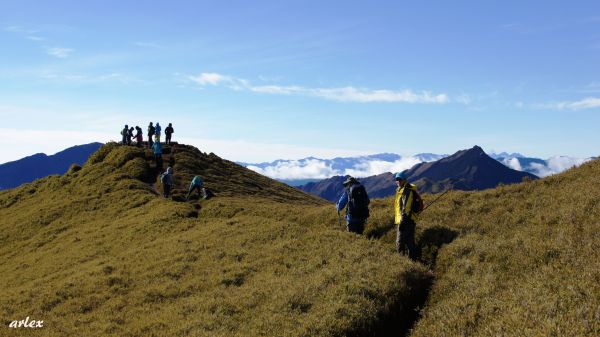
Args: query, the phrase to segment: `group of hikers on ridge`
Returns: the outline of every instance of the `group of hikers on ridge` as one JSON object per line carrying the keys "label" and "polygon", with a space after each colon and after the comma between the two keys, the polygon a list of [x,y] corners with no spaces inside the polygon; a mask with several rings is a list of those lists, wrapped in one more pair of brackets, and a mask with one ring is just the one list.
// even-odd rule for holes
{"label": "group of hikers on ridge", "polygon": [[[148,148],[153,150],[155,164],[158,170],[162,170],[163,166],[162,149],[161,141],[160,141],[162,129],[158,121],[155,126],[151,121],[147,129]],[[139,126],[135,126],[136,134],[133,134],[134,128],[125,125],[121,133],[123,145],[132,145],[132,139],[135,139],[137,147],[143,147],[143,131]],[[190,184],[185,200],[188,201],[193,192],[197,191],[199,197],[205,199],[212,196],[212,192],[206,189],[201,176],[194,176]],[[164,172],[160,174],[160,181],[163,186],[163,196],[168,199],[171,195],[171,191],[174,183],[174,174],[173,169],[170,165]],[[170,122],[164,131],[165,135],[165,145],[172,145],[171,139],[174,132],[172,124]]]}
{"label": "group of hikers on ridge", "polygon": [[[122,144],[127,145],[132,145],[132,140],[135,140],[136,146],[141,147],[143,144],[143,132],[142,128],[138,126],[132,127],[125,125],[121,132],[122,140]],[[147,129],[148,148],[152,148],[154,143],[160,143],[162,128],[158,121],[155,127],[152,122],[150,122]],[[165,136],[165,144],[170,145],[172,136],[174,130],[171,123],[164,129]],[[135,135],[133,134],[134,130],[137,131]]]}
{"label": "group of hikers on ridge", "polygon": [[[422,199],[418,193],[415,185],[408,182],[407,170],[395,174],[394,179],[397,186],[394,203],[394,224],[397,225],[396,247],[399,254],[407,254],[413,260],[417,260],[417,247],[415,243],[415,232],[417,216],[424,209]],[[346,213],[347,231],[362,234],[364,230],[366,222],[369,216],[369,206],[370,200],[364,186],[353,177],[348,177],[343,183],[345,189],[336,204],[338,214],[346,207]]]}
{"label": "group of hikers on ridge", "polygon": [[[147,129],[147,147],[153,150],[154,159],[158,169],[163,170],[162,146],[160,140],[162,129],[158,121],[155,125],[151,122],[150,122]],[[121,132],[122,140],[122,144],[127,145],[132,145],[132,139],[135,139],[137,147],[143,147],[143,132],[140,126],[135,126],[136,134],[133,134],[134,128],[127,125],[125,125]],[[165,145],[172,145],[171,140],[174,130],[170,122],[165,131]]]}

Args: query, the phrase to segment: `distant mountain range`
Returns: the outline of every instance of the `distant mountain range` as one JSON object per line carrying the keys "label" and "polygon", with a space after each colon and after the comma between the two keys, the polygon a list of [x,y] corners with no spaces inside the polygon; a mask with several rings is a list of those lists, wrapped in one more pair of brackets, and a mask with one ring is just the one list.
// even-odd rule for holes
{"label": "distant mountain range", "polygon": [[[332,177],[349,175],[357,177],[368,177],[390,172],[396,172],[408,169],[419,163],[435,161],[448,156],[444,154],[423,153],[412,156],[401,156],[390,152],[366,156],[326,159],[311,157],[295,160],[277,160],[272,162],[254,163],[237,163],[254,171],[293,186],[298,186]],[[492,153],[488,155],[510,168],[530,173],[540,177],[544,177],[553,174],[559,173],[567,169],[581,164],[594,158],[576,158],[564,156],[557,156],[546,159],[527,157],[518,153],[503,153]]]}
{"label": "distant mountain range", "polygon": [[14,161],[0,164],[0,190],[13,188],[25,183],[53,174],[64,174],[73,163],[81,165],[87,161],[88,157],[103,145],[100,143],[92,143],[88,144],[74,146],[57,153],[49,156],[43,153],[36,154]]}
{"label": "distant mountain range", "polygon": [[[496,187],[499,183],[508,184],[520,182],[525,178],[530,179],[537,179],[538,177],[532,174],[511,169],[498,161],[488,156],[478,145],[470,149],[459,151],[453,155],[445,157],[436,161],[419,163],[408,170],[409,181],[417,185],[420,192],[427,193],[436,193],[451,188],[462,190],[479,190]],[[318,182],[310,183],[297,187],[304,191],[334,202],[343,191],[342,183],[346,176],[335,176]],[[379,198],[394,195],[396,187],[393,174],[389,172],[359,179],[366,188],[371,198]]]}

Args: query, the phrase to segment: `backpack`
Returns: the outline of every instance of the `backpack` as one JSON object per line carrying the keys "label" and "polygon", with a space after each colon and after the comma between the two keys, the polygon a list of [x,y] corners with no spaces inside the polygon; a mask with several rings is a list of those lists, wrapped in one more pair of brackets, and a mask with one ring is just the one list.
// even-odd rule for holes
{"label": "backpack", "polygon": [[411,209],[413,213],[417,214],[421,213],[424,209],[424,203],[422,198],[417,191],[415,187],[413,190],[412,188],[413,194],[413,198],[412,205]]}
{"label": "backpack", "polygon": [[366,190],[363,185],[359,184],[354,184],[348,188],[347,192],[348,196],[348,211],[347,211],[351,218],[361,219],[365,219],[369,217],[369,205],[370,201],[368,196]]}

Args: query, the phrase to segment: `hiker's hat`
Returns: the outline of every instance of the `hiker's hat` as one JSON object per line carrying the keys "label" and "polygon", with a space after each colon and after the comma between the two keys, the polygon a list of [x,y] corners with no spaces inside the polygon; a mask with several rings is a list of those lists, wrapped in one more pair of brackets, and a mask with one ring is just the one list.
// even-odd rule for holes
{"label": "hiker's hat", "polygon": [[343,183],[344,186],[348,185],[348,184],[356,182],[356,179],[350,176],[348,176],[346,180]]}
{"label": "hiker's hat", "polygon": [[396,173],[395,176],[395,180],[407,180],[408,178],[407,170],[404,170],[404,171]]}

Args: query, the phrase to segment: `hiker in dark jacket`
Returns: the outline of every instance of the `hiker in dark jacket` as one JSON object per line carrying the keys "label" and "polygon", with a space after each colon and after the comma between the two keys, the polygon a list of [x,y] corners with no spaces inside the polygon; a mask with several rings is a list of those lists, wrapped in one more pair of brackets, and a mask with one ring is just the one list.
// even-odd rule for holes
{"label": "hiker in dark jacket", "polygon": [[164,197],[167,198],[169,197],[170,193],[173,183],[173,169],[169,166],[166,171],[162,174],[160,179],[162,184],[163,184],[164,193]]}
{"label": "hiker in dark jacket", "polygon": [[125,125],[121,132],[122,138],[122,144],[125,145],[127,144],[127,136],[129,128],[128,125]]}
{"label": "hiker in dark jacket", "polygon": [[161,142],[155,142],[153,145],[154,158],[156,163],[156,167],[160,170],[162,170],[163,164],[162,151],[162,147],[160,143]]}
{"label": "hiker in dark jacket", "polygon": [[195,176],[192,180],[189,187],[188,193],[186,197],[186,200],[188,200],[193,191],[196,190],[199,196],[201,196],[204,200],[207,196],[207,193],[205,188],[204,187],[202,178],[199,176]]}
{"label": "hiker in dark jacket", "polygon": [[148,148],[152,148],[153,143],[153,139],[152,139],[155,133],[155,129],[152,122],[150,122],[148,128],[148,134],[147,132],[148,140]]}
{"label": "hiker in dark jacket", "polygon": [[359,183],[354,177],[348,177],[343,183],[345,189],[336,205],[338,213],[346,207],[346,211],[347,231],[362,234],[364,230],[366,220],[369,216],[369,211],[368,206],[370,202],[367,192],[363,185]]}
{"label": "hiker in dark jacket", "polygon": [[173,132],[174,134],[174,130],[172,126],[172,122],[171,124],[170,122],[167,128],[165,128],[165,140],[166,144],[170,144],[171,140],[171,136]]}
{"label": "hiker in dark jacket", "polygon": [[131,145],[132,140],[133,136],[133,133],[134,127],[132,127],[128,130],[127,135],[127,145]]}
{"label": "hiker in dark jacket", "polygon": [[394,203],[395,219],[395,223],[398,227],[396,243],[397,250],[399,254],[405,254],[408,250],[409,259],[416,260],[417,258],[417,248],[415,242],[416,214],[412,211],[413,207],[414,193],[416,186],[408,183],[408,176],[405,171],[395,174],[395,178],[397,189]]}
{"label": "hiker in dark jacket", "polygon": [[136,140],[136,145],[137,147],[141,147],[142,146],[143,138],[143,133],[142,129],[138,126],[135,127],[136,131],[136,135],[134,137]]}

